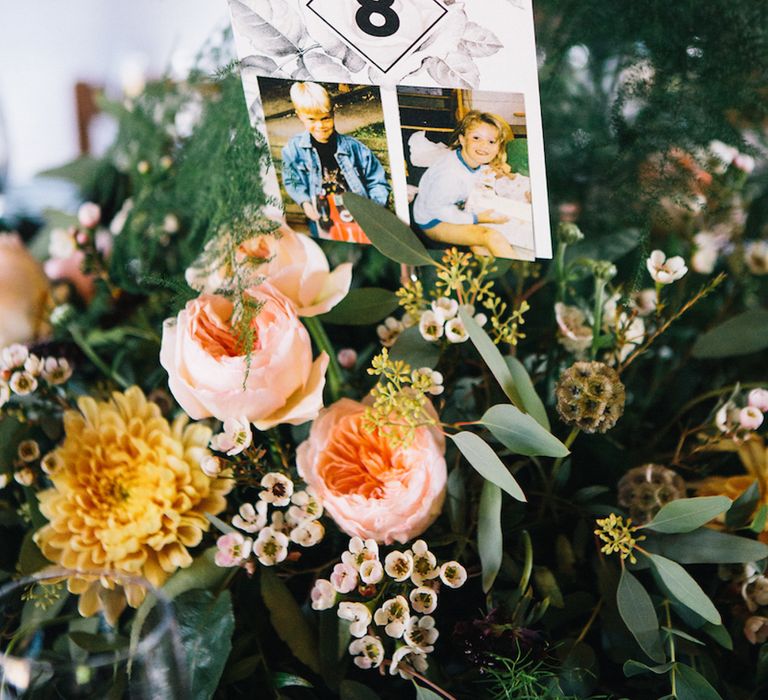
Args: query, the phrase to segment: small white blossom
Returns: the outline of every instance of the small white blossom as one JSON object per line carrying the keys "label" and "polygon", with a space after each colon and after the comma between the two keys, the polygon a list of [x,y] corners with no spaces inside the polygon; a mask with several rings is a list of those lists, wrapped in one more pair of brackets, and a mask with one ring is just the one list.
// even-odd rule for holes
{"label": "small white blossom", "polygon": [[727,401],[717,412],[715,418],[715,423],[719,430],[724,433],[732,431],[738,421],[739,415],[739,410],[733,402]]}
{"label": "small white blossom", "polygon": [[48,475],[52,474],[57,470],[62,467],[64,463],[63,460],[56,451],[48,452],[42,459],[40,465],[43,472]]}
{"label": "small white blossom", "polygon": [[423,614],[427,614],[431,613],[437,608],[438,598],[436,591],[431,588],[424,586],[420,586],[411,590],[409,594],[411,605],[416,612]]}
{"label": "small white blossom", "polygon": [[427,392],[432,395],[439,395],[443,393],[444,389],[443,383],[444,379],[443,374],[428,367],[424,367],[413,371],[412,370],[411,378],[413,383],[415,383],[423,376],[428,378],[430,383],[427,389]]}
{"label": "small white blossom", "polygon": [[244,537],[240,532],[232,532],[219,537],[217,541],[217,551],[214,558],[217,565],[221,567],[231,567],[238,566],[246,560],[250,555],[253,548],[253,541],[249,538]]}
{"label": "small white blossom", "polygon": [[325,532],[324,526],[317,520],[305,520],[292,529],[289,536],[292,541],[304,547],[311,547],[317,544],[323,539]]}
{"label": "small white blossom", "polygon": [[30,374],[36,377],[40,375],[44,367],[44,363],[42,359],[36,355],[30,354],[24,362],[24,370]]}
{"label": "small white blossom", "polygon": [[757,241],[752,241],[745,245],[744,252],[745,263],[752,274],[757,275],[764,275],[768,274],[768,241],[761,240]]}
{"label": "small white blossom", "polygon": [[745,173],[750,174],[754,171],[756,163],[754,157],[748,154],[740,153],[732,160],[732,165]]}
{"label": "small white blossom", "polygon": [[384,660],[384,648],[381,640],[374,636],[366,635],[359,639],[353,640],[349,646],[349,653],[355,657],[354,662],[358,667],[363,669],[378,668]]}
{"label": "small white blossom", "polygon": [[413,558],[413,570],[411,576],[411,581],[416,585],[421,587],[425,582],[438,577],[439,571],[435,555],[429,551],[426,543],[422,540],[417,540],[413,545],[410,551]]}
{"label": "small white blossom", "polygon": [[13,370],[22,366],[29,355],[28,347],[20,344],[14,344],[3,348],[0,352],[0,363],[3,369],[9,370]]}
{"label": "small white blossom", "polygon": [[358,570],[364,561],[373,560],[378,560],[379,552],[378,545],[375,540],[371,539],[364,540],[357,536],[353,536],[350,540],[347,551],[341,554],[342,562]]}
{"label": "small white blossom", "polygon": [[428,664],[425,653],[417,648],[405,645],[396,650],[392,657],[392,662],[389,669],[391,675],[398,673],[404,679],[409,679],[413,670],[419,673],[423,673],[427,670]]}
{"label": "small white blossom", "polygon": [[750,391],[748,395],[748,405],[756,408],[763,412],[768,412],[768,390],[762,388],[758,388]]}
{"label": "small white blossom", "polygon": [[399,321],[393,317],[388,317],[384,322],[384,323],[377,326],[377,334],[382,344],[386,347],[391,347],[405,328],[402,322]]}
{"label": "small white blossom", "polygon": [[72,376],[73,370],[68,361],[64,358],[57,358],[49,357],[44,360],[41,375],[50,385],[60,385],[65,383]]}
{"label": "small white blossom", "polygon": [[0,490],[4,489],[10,482],[11,478],[10,474],[6,472],[2,472],[0,475]]}
{"label": "small white blossom", "polygon": [[26,486],[31,486],[35,480],[35,476],[34,472],[31,468],[27,467],[23,467],[14,473],[14,477],[15,481],[21,485]]}
{"label": "small white blossom", "polygon": [[85,202],[79,207],[78,214],[78,221],[82,227],[91,229],[96,227],[99,223],[101,219],[101,209],[99,205],[92,202]]}
{"label": "small white blossom", "polygon": [[315,583],[310,593],[311,601],[311,607],[315,610],[326,610],[332,608],[335,603],[337,593],[330,581],[323,579],[318,579]]}
{"label": "small white blossom", "polygon": [[464,567],[459,563],[455,561],[450,561],[443,564],[440,568],[440,578],[443,583],[448,586],[455,589],[460,587],[467,581],[467,573]]}
{"label": "small white blossom", "polygon": [[436,341],[444,335],[444,325],[442,320],[432,311],[425,311],[421,316],[419,323],[419,329],[420,333],[424,339],[430,342]]}
{"label": "small white blossom", "polygon": [[411,617],[406,627],[403,639],[410,647],[428,654],[434,650],[434,643],[440,634],[435,627],[435,620],[431,616],[427,615],[421,618]]}
{"label": "small white blossom", "polygon": [[457,317],[450,320],[445,324],[445,335],[448,341],[456,344],[466,342],[469,338],[469,336],[463,322],[460,318]]}
{"label": "small white blossom", "polygon": [[285,534],[276,531],[271,527],[265,527],[260,531],[253,547],[254,553],[262,565],[268,566],[272,566],[283,561],[287,557],[289,542],[288,538]]}
{"label": "small white blossom", "polygon": [[288,521],[283,512],[279,511],[274,511],[271,516],[271,520],[270,524],[272,529],[289,537],[294,526]]}
{"label": "small white blossom", "polygon": [[178,232],[180,227],[180,223],[178,218],[174,213],[169,213],[164,217],[162,227],[164,232],[170,234],[174,234]]}
{"label": "small white blossom", "polygon": [[248,533],[256,533],[266,526],[268,505],[265,501],[259,501],[254,505],[250,503],[246,503],[241,506],[237,515],[232,518],[232,525]]}
{"label": "small white blossom", "polygon": [[385,631],[387,635],[394,638],[401,638],[410,617],[408,602],[401,594],[393,598],[388,600],[374,613],[374,620],[376,624],[385,626]]}
{"label": "small white blossom", "polygon": [[376,560],[366,560],[360,565],[359,572],[359,576],[363,583],[370,584],[377,584],[383,579],[384,573],[383,567],[380,561]]}
{"label": "small white blossom", "polygon": [[78,249],[76,238],[76,230],[73,228],[68,229],[58,228],[54,228],[51,232],[49,240],[48,252],[50,257],[56,259],[67,259],[73,256]]}
{"label": "small white blossom", "polygon": [[293,482],[286,476],[277,472],[270,472],[263,477],[260,483],[262,490],[259,494],[260,499],[279,507],[288,505],[294,490]]}
{"label": "small white blossom", "polygon": [[742,429],[750,431],[759,428],[764,419],[762,411],[756,407],[752,406],[748,406],[739,410],[739,424]]}
{"label": "small white blossom", "polygon": [[336,564],[330,577],[330,581],[336,591],[343,594],[349,593],[357,587],[358,581],[358,571],[352,566],[345,563]]}
{"label": "small white blossom", "polygon": [[32,393],[38,388],[38,382],[36,378],[27,372],[18,371],[13,373],[10,379],[9,386],[13,392],[21,396],[27,395]]}
{"label": "small white blossom", "polygon": [[555,315],[558,328],[558,341],[567,351],[578,355],[583,353],[593,344],[593,330],[586,322],[586,317],[583,311],[577,307],[557,302],[555,306]]}
{"label": "small white blossom", "polygon": [[210,441],[210,447],[216,451],[223,452],[230,456],[239,454],[249,447],[252,441],[252,431],[248,420],[244,418],[227,418],[223,424],[223,432],[212,437]]}
{"label": "small white blossom", "polygon": [[477,313],[474,317],[475,322],[481,327],[485,326],[488,320],[487,314],[481,313]]}
{"label": "small white blossom", "polygon": [[306,520],[315,520],[321,517],[323,513],[323,507],[316,495],[313,488],[309,487],[308,489],[294,492],[291,498],[292,506],[288,509],[287,516],[288,522],[295,525]]}
{"label": "small white blossom", "polygon": [[17,450],[18,457],[25,462],[35,462],[40,456],[41,452],[38,443],[34,440],[23,440],[19,444]]}
{"label": "small white blossom", "polygon": [[458,313],[459,309],[459,305],[457,301],[448,297],[442,297],[432,302],[431,307],[436,316],[443,322],[453,319]]}
{"label": "small white blossom", "polygon": [[200,461],[200,467],[204,474],[211,478],[215,478],[222,472],[222,465],[221,461],[218,457],[211,455],[207,455]]}
{"label": "small white blossom", "polygon": [[738,149],[723,142],[718,140],[713,140],[708,146],[709,152],[720,162],[720,167],[714,169],[717,174],[723,174],[733,161],[737,157],[739,153]]}
{"label": "small white blossom", "polygon": [[750,612],[754,612],[760,607],[768,605],[768,578],[761,575],[757,575],[747,580],[742,586],[741,592],[744,599]]}
{"label": "small white blossom", "polygon": [[639,316],[644,317],[648,316],[656,311],[658,297],[655,288],[646,288],[635,293],[632,298],[638,312]]}
{"label": "small white blossom", "polygon": [[337,613],[340,619],[347,620],[351,622],[349,630],[353,637],[362,637],[366,635],[372,618],[371,613],[368,607],[362,603],[346,602],[340,602]]}
{"label": "small white blossom", "polygon": [[665,254],[660,250],[654,250],[649,257],[646,264],[649,273],[654,281],[660,284],[669,284],[680,279],[687,273],[688,269],[682,257],[677,256],[667,259]]}
{"label": "small white blossom", "polygon": [[405,329],[416,326],[418,322],[418,318],[414,318],[410,313],[407,312],[402,315],[401,321]]}
{"label": "small white blossom", "polygon": [[408,551],[404,552],[392,551],[385,557],[385,570],[388,576],[399,582],[407,580],[411,575],[413,571],[413,555]]}

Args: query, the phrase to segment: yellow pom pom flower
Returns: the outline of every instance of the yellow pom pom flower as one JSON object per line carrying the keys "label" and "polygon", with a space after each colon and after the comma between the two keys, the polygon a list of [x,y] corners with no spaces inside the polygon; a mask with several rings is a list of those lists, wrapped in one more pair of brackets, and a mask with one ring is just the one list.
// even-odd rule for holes
{"label": "yellow pom pom flower", "polygon": [[175,571],[193,563],[188,548],[198,545],[209,525],[204,513],[218,514],[226,508],[225,496],[233,485],[230,480],[209,478],[199,466],[207,455],[211,430],[202,424],[189,424],[186,415],[169,424],[155,403],[148,401],[139,387],[131,387],[124,393],[115,392],[110,401],[99,402],[88,396],[79,400],[79,411],[68,411],[63,418],[66,437],[56,453],[56,466],[49,476],[54,486],[39,494],[40,511],[50,522],[36,533],[35,540],[46,558],[61,566],[83,572],[98,572],[103,575],[70,577],[67,589],[79,596],[79,612],[87,617],[102,609],[110,622],[116,621],[126,604],[136,608],[142,601],[146,590],[140,585],[109,577],[108,572],[144,578],[158,588]]}

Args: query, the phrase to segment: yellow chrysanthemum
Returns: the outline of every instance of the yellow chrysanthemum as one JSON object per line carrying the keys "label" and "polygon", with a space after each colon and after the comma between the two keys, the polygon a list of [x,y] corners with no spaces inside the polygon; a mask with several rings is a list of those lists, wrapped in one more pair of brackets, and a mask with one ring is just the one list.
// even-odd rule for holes
{"label": "yellow chrysanthemum", "polygon": [[[188,425],[185,415],[170,425],[157,405],[147,400],[139,387],[132,387],[124,393],[114,393],[111,401],[98,402],[89,397],[79,399],[79,411],[68,411],[64,417],[65,439],[55,453],[57,468],[49,475],[54,487],[39,493],[40,509],[49,522],[34,537],[46,558],[64,567],[81,571],[111,571],[130,576],[140,576],[159,587],[177,568],[190,566],[192,559],[187,548],[198,545],[209,525],[204,513],[219,514],[226,506],[225,494],[233,487],[230,480],[208,478],[200,468],[201,459],[207,456],[211,430],[200,424]],[[103,609],[110,620],[116,620],[127,603],[136,608],[144,599],[144,589],[138,584],[125,583],[103,576],[69,578],[68,589],[79,596],[79,611],[85,617]]]}

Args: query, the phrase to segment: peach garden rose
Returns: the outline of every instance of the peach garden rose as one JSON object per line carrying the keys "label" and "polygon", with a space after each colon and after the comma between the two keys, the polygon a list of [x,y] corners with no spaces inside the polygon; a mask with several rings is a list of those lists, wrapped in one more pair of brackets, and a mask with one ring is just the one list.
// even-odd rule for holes
{"label": "peach garden rose", "polygon": [[404,543],[420,535],[439,515],[444,501],[447,477],[444,436],[437,428],[421,427],[417,429],[413,442],[394,447],[379,431],[368,432],[364,426],[365,405],[350,399],[342,399],[322,411],[314,422],[308,439],[299,446],[296,458],[299,474],[313,489],[326,511],[346,534],[387,544]]}
{"label": "peach garden rose", "polygon": [[310,337],[297,315],[294,304],[268,282],[244,291],[260,308],[253,321],[253,346],[249,354],[244,350],[232,321],[234,303],[225,296],[205,294],[189,302],[176,318],[167,320],[164,325],[160,361],[169,374],[169,387],[182,408],[195,420],[213,416],[222,421],[230,418],[245,419],[262,431],[281,423],[300,424],[314,418],[322,407],[322,396],[329,357],[323,352],[313,363]]}

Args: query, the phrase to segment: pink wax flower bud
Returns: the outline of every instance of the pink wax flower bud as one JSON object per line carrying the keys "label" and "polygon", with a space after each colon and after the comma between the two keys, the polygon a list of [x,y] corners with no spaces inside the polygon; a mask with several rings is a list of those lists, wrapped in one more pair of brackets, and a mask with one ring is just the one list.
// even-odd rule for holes
{"label": "pink wax flower bud", "polygon": [[758,388],[749,392],[748,397],[748,405],[758,409],[763,412],[768,412],[768,389]]}
{"label": "pink wax flower bud", "polygon": [[749,406],[740,410],[739,415],[739,426],[745,430],[754,430],[760,427],[764,420],[762,411],[754,406]]}
{"label": "pink wax flower bud", "polygon": [[351,348],[343,348],[338,353],[337,358],[340,365],[345,369],[353,369],[358,359],[358,356],[355,350]]}
{"label": "pink wax flower bud", "polygon": [[100,223],[101,217],[101,210],[98,204],[87,202],[80,206],[78,213],[78,220],[81,226],[91,229],[96,227]]}

